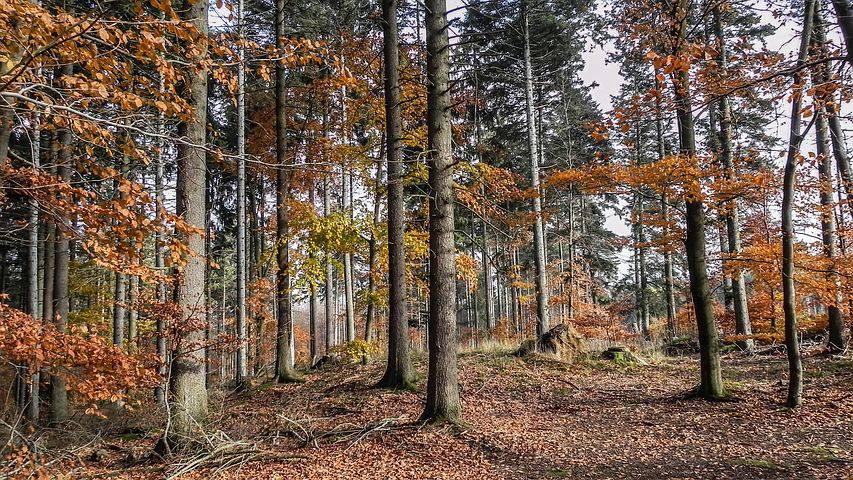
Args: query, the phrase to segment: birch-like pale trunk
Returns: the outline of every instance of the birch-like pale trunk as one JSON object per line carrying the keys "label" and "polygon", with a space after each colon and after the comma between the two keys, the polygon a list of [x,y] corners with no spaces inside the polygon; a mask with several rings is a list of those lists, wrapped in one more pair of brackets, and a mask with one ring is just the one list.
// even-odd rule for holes
{"label": "birch-like pale trunk", "polygon": [[237,235],[236,275],[237,285],[236,328],[237,332],[236,373],[235,383],[238,388],[242,387],[248,379],[248,369],[247,346],[248,346],[246,300],[247,295],[246,286],[246,175],[245,148],[245,49],[242,43],[245,39],[244,0],[238,0],[236,18],[238,39],[237,54],[237,117],[236,121],[237,135]]}

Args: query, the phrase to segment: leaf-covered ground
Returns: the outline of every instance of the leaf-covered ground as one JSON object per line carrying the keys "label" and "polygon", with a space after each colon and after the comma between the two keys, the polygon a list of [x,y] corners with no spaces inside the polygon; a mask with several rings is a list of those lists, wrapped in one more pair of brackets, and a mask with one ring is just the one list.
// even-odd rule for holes
{"label": "leaf-covered ground", "polygon": [[[75,477],[94,474],[158,478],[184,470],[186,478],[487,478],[638,478],[642,479],[685,478],[853,478],[853,362],[848,358],[807,357],[804,407],[792,412],[782,407],[786,366],[782,357],[727,356],[724,361],[726,383],[735,398],[725,402],[708,402],[686,397],[697,377],[698,362],[690,358],[660,359],[647,366],[626,366],[598,360],[586,360],[569,365],[542,359],[521,359],[499,354],[471,354],[460,357],[461,392],[466,426],[422,427],[416,423],[422,407],[423,393],[372,389],[382,370],[379,364],[337,366],[308,374],[302,384],[264,385],[215,403],[213,427],[225,433],[211,440],[224,453],[178,457],[166,462],[144,459],[139,450],[151,449],[151,439],[107,438],[109,447],[103,455],[75,455],[83,460],[65,462],[64,469]],[[426,366],[419,360],[418,369],[422,374]]]}

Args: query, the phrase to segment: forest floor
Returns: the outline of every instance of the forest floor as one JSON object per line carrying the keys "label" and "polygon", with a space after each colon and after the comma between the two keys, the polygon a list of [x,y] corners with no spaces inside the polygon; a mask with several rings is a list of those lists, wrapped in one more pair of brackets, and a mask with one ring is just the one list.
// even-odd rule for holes
{"label": "forest floor", "polygon": [[[153,460],[149,454],[157,432],[104,435],[51,468],[72,478],[160,478],[177,474],[181,478],[497,478],[520,479],[532,478],[661,479],[667,478],[828,479],[853,478],[853,359],[815,354],[806,357],[804,406],[794,411],[784,408],[786,364],[782,356],[747,356],[729,353],[723,360],[725,382],[732,395],[731,401],[709,402],[686,396],[698,379],[698,361],[688,357],[651,359],[649,366],[625,365],[591,358],[568,364],[540,358],[519,359],[505,353],[471,353],[460,356],[461,393],[465,426],[422,427],[416,423],[422,409],[424,382],[419,382],[417,392],[398,392],[371,388],[382,372],[382,365],[338,365],[307,374],[303,383],[281,385],[267,384],[213,402],[212,430],[223,432],[211,437],[212,452]],[[425,361],[417,360],[418,372],[424,374]]]}

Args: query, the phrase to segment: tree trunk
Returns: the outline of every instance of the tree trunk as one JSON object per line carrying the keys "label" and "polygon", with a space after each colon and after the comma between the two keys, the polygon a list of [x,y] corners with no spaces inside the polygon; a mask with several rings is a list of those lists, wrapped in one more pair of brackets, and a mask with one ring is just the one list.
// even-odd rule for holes
{"label": "tree trunk", "polygon": [[[345,251],[343,255],[344,279],[345,324],[346,342],[352,342],[356,339],[355,324],[353,282],[352,254]],[[352,175],[350,166],[345,159],[342,168],[342,206],[344,214],[351,220],[353,216],[352,207]],[[342,119],[341,136],[342,140],[345,145],[349,145],[349,138],[347,130],[347,109],[346,111],[347,92],[346,87],[341,87],[341,103]]]}
{"label": "tree trunk", "polygon": [[[63,332],[67,331],[67,322],[70,309],[69,286],[70,243],[68,234],[57,226],[56,231],[56,238],[54,268],[54,322],[58,331]],[[68,403],[65,379],[58,375],[51,375],[51,420],[55,423],[66,421],[68,414]],[[59,133],[59,147],[57,173],[63,183],[69,183],[71,175],[71,133],[69,129],[62,129]],[[69,64],[63,68],[62,75],[70,75],[73,71],[73,67]]]}
{"label": "tree trunk", "polygon": [[427,58],[427,109],[429,188],[429,287],[430,291],[428,332],[429,364],[426,406],[420,420],[431,422],[458,422],[461,416],[461,407],[459,398],[457,364],[456,293],[456,267],[455,263],[452,137],[450,115],[449,48],[446,0],[426,0]]}
{"label": "tree trunk", "polygon": [[[688,198],[685,203],[686,209],[686,222],[685,241],[691,293],[696,317],[700,348],[700,365],[701,381],[698,393],[705,398],[717,398],[725,395],[720,367],[718,335],[714,318],[707,269],[704,204],[700,198]],[[681,154],[696,163],[695,131],[690,92],[690,80],[688,72],[679,69],[673,76],[675,94],[676,112],[679,122],[679,138]],[[679,18],[676,33],[680,47],[683,48],[690,5],[689,0],[679,0],[674,18]]]}
{"label": "tree trunk", "polygon": [[[278,271],[276,280],[277,300],[276,375],[279,384],[296,380],[296,375],[293,368],[294,362],[291,346],[293,339],[293,330],[291,306],[289,251],[289,228],[288,207],[291,172],[288,165],[287,154],[286,79],[286,74],[284,62],[280,61],[276,63],[275,75],[276,143],[277,182],[276,187],[276,207],[277,219],[276,242]],[[285,29],[285,16],[286,0],[276,0],[275,31],[277,48],[283,52],[286,46]]]}
{"label": "tree trunk", "polygon": [[[733,156],[732,140],[733,136],[733,125],[730,100],[726,94],[719,98],[719,135],[720,155],[727,179],[731,181],[736,178]],[[738,268],[731,273],[731,283],[732,299],[735,316],[736,335],[751,336],[752,331],[747,302],[746,283],[742,269]],[[741,252],[739,203],[736,197],[728,202],[725,217],[727,236],[727,253],[733,257],[737,257]],[[727,77],[728,59],[724,27],[722,21],[723,10],[722,4],[718,4],[713,8],[714,30],[717,41],[718,59],[718,65],[722,79]],[[738,341],[738,346],[744,351],[752,351],[754,347],[754,341],[750,338]]]}
{"label": "tree trunk", "polygon": [[[248,369],[247,346],[248,348],[246,301],[247,294],[246,287],[246,177],[245,150],[245,83],[244,48],[242,43],[238,45],[237,86],[237,191],[237,245],[236,266],[237,288],[236,322],[237,338],[238,344],[237,349],[235,386],[242,389],[248,378]],[[238,39],[241,43],[245,37],[244,16],[244,0],[237,0],[237,27]]]}
{"label": "tree trunk", "polygon": [[126,317],[126,307],[127,297],[126,299],[127,285],[126,276],[120,272],[116,272],[114,282],[114,301],[112,327],[112,339],[113,345],[122,346],[124,342],[124,329]]}
{"label": "tree trunk", "polygon": [[[39,204],[35,198],[30,198],[29,203],[30,210],[28,228],[29,232],[28,257],[28,312],[34,321],[44,321],[40,307],[39,256]],[[34,424],[38,424],[40,403],[39,395],[40,373],[36,367],[29,377],[27,383],[29,387],[26,415],[28,420]],[[39,114],[35,113],[33,117],[32,148],[32,167],[35,172],[40,169],[41,132]]]}
{"label": "tree trunk", "polygon": [[[177,283],[176,300],[181,310],[185,328],[174,349],[171,375],[174,395],[171,403],[170,422],[171,431],[165,433],[170,443],[184,444],[197,439],[198,430],[208,411],[205,378],[204,350],[198,347],[205,339],[204,311],[205,283],[205,240],[201,234],[191,233],[185,240],[190,250],[197,254],[189,258]],[[191,226],[203,229],[205,225],[206,195],[206,153],[207,99],[207,70],[191,73],[186,94],[193,111],[192,119],[180,125],[188,144],[180,146],[178,158],[177,212]],[[208,35],[208,0],[199,0],[190,4],[184,14],[184,19],[193,25],[201,35]],[[199,60],[204,60],[207,55],[207,47],[203,44]]]}
{"label": "tree trunk", "polygon": [[[664,260],[664,291],[667,315],[667,335],[670,339],[676,337],[676,317],[674,291],[674,286],[672,253],[669,248],[665,246],[663,254]],[[666,151],[664,139],[664,128],[661,105],[661,99],[656,96],[655,114],[657,149],[657,155],[658,161],[662,161],[666,155]],[[660,210],[663,222],[663,238],[668,241],[669,233],[669,204],[666,194],[662,193],[660,198],[661,210]],[[655,86],[659,91],[661,87],[661,82],[655,75]]]}
{"label": "tree trunk", "polygon": [[[334,274],[334,266],[331,260],[331,256],[327,251],[325,254],[325,280],[324,284],[325,294],[325,313],[324,317],[325,323],[325,352],[328,356],[332,347],[335,343],[334,331],[335,327],[335,318],[334,314],[335,298],[333,290]],[[324,216],[328,217],[331,213],[330,183],[328,174],[325,174],[323,182],[323,190]]]}
{"label": "tree trunk", "polygon": [[820,186],[821,222],[821,229],[824,254],[830,261],[829,267],[826,278],[834,291],[834,297],[832,302],[826,304],[828,319],[828,345],[831,351],[842,352],[846,343],[845,334],[845,327],[840,306],[842,302],[839,278],[835,272],[838,246],[838,242],[833,204],[834,185],[832,179],[832,167],[825,108],[821,105],[815,105],[816,122],[815,126],[818,161],[818,174]]}
{"label": "tree trunk", "polygon": [[[794,275],[794,246],[793,205],[795,190],[795,171],[798,160],[798,152],[803,139],[801,132],[801,112],[804,76],[800,69],[794,75],[794,91],[792,103],[789,144],[783,179],[783,194],[781,218],[782,228],[782,271],[783,305],[785,321],[785,340],[789,369],[789,378],[787,400],[787,407],[794,408],[800,405],[802,394],[802,376],[803,372],[798,337],[796,311],[796,299]],[[802,67],[807,61],[812,32],[815,7],[815,0],[806,0],[805,4],[804,21],[797,64]]]}
{"label": "tree trunk", "polygon": [[[155,389],[155,399],[158,405],[165,405],[166,399],[167,354],[166,345],[166,319],[164,315],[156,315],[156,353],[158,360],[157,372],[161,377],[161,382]],[[165,160],[164,143],[161,138],[158,142],[158,148],[155,161],[155,193],[156,209],[155,216],[158,225],[162,225],[165,209],[164,200]],[[154,236],[155,267],[159,273],[163,274],[165,270],[164,248],[163,233],[158,229]],[[167,302],[166,282],[158,281],[156,288],[156,301],[162,304]],[[158,120],[158,133],[164,134],[166,129],[162,113]],[[159,82],[163,91],[163,78]]]}
{"label": "tree trunk", "polygon": [[[381,202],[379,196],[382,180],[382,165],[385,153],[384,140],[380,149],[380,160],[377,164],[374,188],[373,219],[373,229],[371,227],[368,250],[368,298],[366,310],[364,340],[371,343],[375,337],[374,332],[375,319],[377,307],[375,302],[376,284],[374,275],[376,267],[377,247],[378,240],[375,235],[375,228],[379,225],[381,214]],[[365,355],[364,359],[365,363],[369,360]]]}
{"label": "tree trunk", "polygon": [[853,64],[853,7],[851,5],[849,0],[832,0],[838,22],[847,50],[847,58],[850,63]]}
{"label": "tree trunk", "polygon": [[401,143],[401,121],[399,67],[399,40],[397,14],[398,4],[397,0],[382,0],[383,20],[383,47],[385,71],[384,87],[385,95],[387,175],[388,269],[388,339],[387,366],[379,386],[389,388],[410,388],[414,379],[409,350],[408,322],[406,316],[406,289],[404,232],[405,228],[404,189],[404,178]]}
{"label": "tree trunk", "polygon": [[[313,365],[318,353],[318,337],[317,333],[318,319],[318,313],[319,307],[318,303],[317,286],[312,279],[309,286],[309,366]],[[316,208],[316,184],[312,178],[309,185],[309,202],[313,212]],[[313,249],[309,254],[312,261],[316,258]]]}
{"label": "tree trunk", "polygon": [[538,318],[536,332],[538,338],[549,330],[549,298],[547,276],[546,271],[547,267],[545,254],[544,233],[539,175],[538,148],[537,131],[535,122],[532,71],[530,55],[530,47],[528,9],[527,2],[523,2],[522,6],[524,41],[524,70],[527,134],[528,152],[530,157],[531,173],[531,188],[537,192],[533,200],[534,222],[534,260],[536,273],[535,280]]}

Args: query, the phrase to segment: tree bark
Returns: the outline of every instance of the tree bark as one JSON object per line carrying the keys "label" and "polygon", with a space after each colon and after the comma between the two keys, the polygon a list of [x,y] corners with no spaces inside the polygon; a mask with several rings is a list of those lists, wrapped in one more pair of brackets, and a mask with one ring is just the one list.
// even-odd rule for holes
{"label": "tree bark", "polygon": [[[309,286],[309,365],[313,365],[318,354],[318,337],[317,333],[319,304],[318,303],[317,286],[312,279]],[[313,212],[316,208],[316,183],[311,179],[309,187],[309,202]],[[309,254],[312,261],[316,258],[313,249]]]}
{"label": "tree bark", "polygon": [[456,275],[454,229],[454,208],[452,138],[450,117],[449,48],[446,0],[426,0],[427,88],[427,109],[429,189],[429,314],[428,331],[429,365],[426,406],[420,420],[430,422],[458,422],[462,415],[458,389],[456,307]]}
{"label": "tree bark", "polygon": [[[241,42],[238,46],[237,85],[237,205],[237,245],[236,266],[237,288],[236,323],[238,346],[237,346],[235,386],[242,389],[248,378],[248,365],[247,350],[248,346],[246,300],[247,295],[246,286],[246,176],[245,149],[245,81],[244,48]],[[238,41],[242,42],[245,36],[244,17],[244,0],[237,0],[237,25]]]}
{"label": "tree bark", "polygon": [[821,229],[824,254],[830,261],[829,270],[826,275],[826,279],[835,293],[831,302],[826,304],[828,319],[828,345],[831,351],[838,352],[843,351],[846,343],[845,332],[845,326],[840,306],[842,301],[840,291],[840,284],[838,276],[835,272],[836,267],[835,262],[838,255],[838,242],[834,210],[834,187],[832,179],[832,159],[830,155],[829,137],[825,109],[822,105],[815,105],[816,122],[815,127],[818,162],[818,175],[820,187],[821,221]]}
{"label": "tree bark", "polygon": [[[157,372],[161,377],[161,382],[155,389],[155,399],[158,405],[165,405],[166,399],[167,356],[166,341],[166,319],[164,315],[156,315],[156,353],[158,360]],[[155,161],[155,191],[156,211],[155,216],[158,225],[162,225],[165,210],[164,199],[165,160],[164,143],[161,138],[158,142],[158,149]],[[165,266],[163,234],[159,229],[155,232],[154,241],[155,267],[160,274],[165,273]],[[166,282],[159,280],[156,286],[156,301],[164,305],[167,301]],[[158,120],[158,133],[165,134],[165,125],[162,113]],[[160,83],[162,92],[164,82],[161,77]]]}
{"label": "tree bark", "polygon": [[[712,302],[707,270],[704,203],[700,198],[688,198],[685,202],[686,220],[685,242],[691,294],[693,301],[697,325],[700,349],[700,369],[701,379],[698,394],[706,398],[717,398],[725,395],[721,372],[719,354],[719,340],[712,308]],[[692,108],[689,73],[683,70],[679,70],[673,74],[676,108],[676,112],[679,122],[679,139],[681,154],[696,163],[695,129]],[[684,48],[688,17],[690,12],[690,0],[679,0],[672,18],[676,23],[678,51]]]}
{"label": "tree bark", "polygon": [[535,121],[532,71],[530,55],[530,44],[528,10],[528,6],[525,0],[522,4],[522,18],[524,37],[524,71],[528,154],[530,158],[531,172],[531,187],[536,193],[533,199],[534,223],[534,244],[535,282],[537,305],[537,324],[536,333],[539,338],[549,330],[549,297],[547,277],[547,265],[545,249],[544,226],[539,176],[538,148],[537,131]]}
{"label": "tree bark", "polygon": [[[676,337],[676,317],[674,291],[674,286],[672,252],[665,245],[663,254],[664,262],[664,291],[667,315],[667,335],[670,339]],[[657,145],[657,155],[658,161],[662,161],[666,155],[666,150],[664,140],[664,129],[660,97],[656,98],[655,115]],[[663,221],[663,238],[668,241],[669,233],[669,204],[666,194],[662,193],[660,199],[661,208],[660,210]],[[655,75],[655,85],[657,89],[661,88],[660,80]]]}
{"label": "tree bark", "polygon": [[[197,254],[188,259],[177,283],[176,300],[182,312],[182,319],[185,323],[182,334],[175,347],[171,375],[173,390],[170,413],[170,431],[166,432],[166,439],[171,443],[178,445],[189,443],[197,438],[198,430],[208,411],[206,386],[204,348],[199,347],[205,340],[204,310],[205,288],[205,261],[206,257],[205,240],[201,234],[191,232],[185,240],[190,250]],[[182,216],[189,225],[201,229],[205,228],[206,192],[207,188],[206,165],[207,89],[208,72],[204,69],[198,72],[191,72],[187,86],[187,98],[193,110],[192,117],[180,126],[189,144],[180,146],[178,158],[177,214]],[[201,35],[206,36],[208,32],[208,0],[198,0],[188,5],[182,17],[194,26]],[[199,46],[199,61],[208,56],[206,42]]]}
{"label": "tree bark", "polygon": [[[803,139],[801,132],[801,112],[804,76],[800,69],[794,75],[794,88],[791,115],[789,145],[783,177],[783,194],[781,218],[782,228],[782,271],[783,305],[785,321],[785,340],[789,369],[789,378],[787,400],[787,407],[794,408],[800,405],[802,396],[802,377],[803,373],[797,328],[795,283],[794,278],[794,246],[793,205],[795,190],[795,175],[799,149]],[[808,57],[815,9],[815,0],[806,0],[803,27],[801,35],[797,66],[805,65]]]}
{"label": "tree bark", "polygon": [[[276,63],[275,74],[276,144],[277,181],[276,188],[276,209],[277,217],[276,242],[278,271],[276,280],[277,302],[278,309],[276,345],[276,376],[279,384],[296,380],[296,374],[293,368],[294,360],[291,345],[293,341],[293,330],[291,306],[289,251],[289,223],[288,208],[291,171],[288,164],[287,155],[286,76],[284,62],[280,61]],[[275,31],[277,48],[282,52],[286,48],[285,16],[286,0],[276,0]]]}
{"label": "tree bark", "polygon": [[[57,225],[54,267],[54,322],[58,331],[63,332],[67,331],[67,322],[70,309],[69,284],[70,242],[68,234]],[[68,414],[68,403],[65,379],[58,375],[51,375],[51,420],[55,423],[66,421]],[[71,131],[66,128],[59,131],[59,144],[57,173],[63,183],[69,183],[71,176]],[[74,70],[70,63],[63,68],[61,75],[70,75]]]}
{"label": "tree bark", "polygon": [[[325,294],[325,303],[324,301],[325,313],[324,317],[325,323],[325,352],[328,356],[332,347],[335,343],[334,331],[335,323],[334,309],[335,305],[335,298],[333,290],[334,272],[334,266],[332,262],[330,253],[325,252],[325,280],[324,284]],[[330,183],[328,173],[323,178],[323,192],[324,216],[328,217],[331,213]]]}
{"label": "tree bark", "polygon": [[[723,95],[718,99],[719,109],[719,133],[720,155],[727,179],[731,181],[736,178],[733,156],[732,140],[733,136],[733,125],[730,101],[728,95]],[[752,331],[747,302],[746,283],[742,269],[738,268],[731,273],[731,283],[732,299],[735,316],[736,335],[751,337]],[[726,253],[733,257],[739,256],[741,249],[739,207],[739,201],[735,198],[728,202],[725,217],[728,249]],[[718,64],[722,78],[726,78],[728,70],[728,59],[725,33],[722,19],[723,11],[723,5],[718,3],[713,9],[714,29],[717,42],[718,58]],[[742,350],[749,351],[754,350],[754,342],[750,337],[736,342]]]}
{"label": "tree bark", "polygon": [[397,0],[382,0],[383,23],[383,54],[385,70],[384,86],[385,96],[387,174],[388,272],[388,348],[386,369],[378,385],[387,388],[410,388],[414,379],[409,350],[408,323],[406,316],[406,286],[404,233],[405,229],[404,186],[404,177],[401,142],[401,119],[399,69],[399,39],[397,15],[398,4]]}
{"label": "tree bark", "polygon": [[853,7],[851,5],[849,0],[832,0],[838,22],[847,50],[847,58],[850,63],[853,64]]}
{"label": "tree bark", "polygon": [[[29,235],[28,254],[28,312],[34,321],[44,321],[40,304],[39,259],[40,244],[39,239],[39,204],[35,198],[29,198],[29,205],[30,209],[28,231]],[[39,393],[40,375],[39,371],[36,367],[31,374],[27,382],[29,388],[26,412],[27,419],[34,424],[38,424],[40,405]],[[32,167],[35,173],[40,167],[41,134],[39,113],[34,113],[33,118],[32,147]]]}

